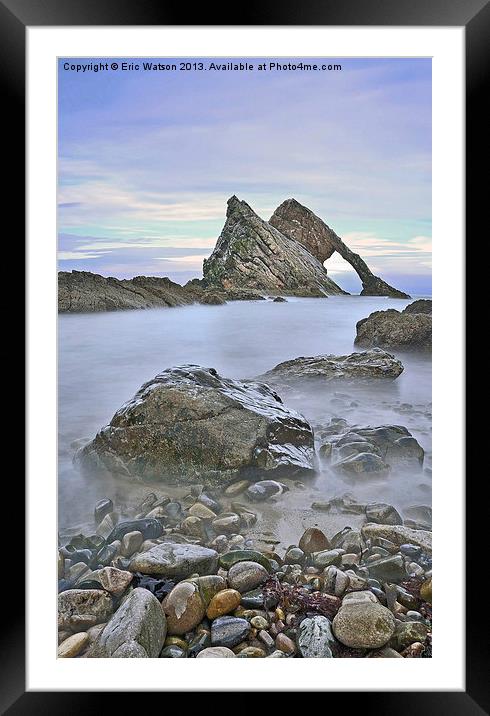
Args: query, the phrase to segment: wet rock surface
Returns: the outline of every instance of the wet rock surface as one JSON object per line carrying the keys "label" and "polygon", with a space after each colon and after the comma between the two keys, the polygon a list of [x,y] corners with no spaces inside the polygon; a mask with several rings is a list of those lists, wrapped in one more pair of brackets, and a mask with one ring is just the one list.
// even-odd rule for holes
{"label": "wet rock surface", "polygon": [[376,348],[369,351],[357,352],[342,356],[330,355],[325,355],[310,357],[299,357],[279,364],[266,373],[259,376],[256,379],[277,387],[295,385],[305,382],[357,381],[361,380],[396,379],[403,371],[403,364],[391,354]]}
{"label": "wet rock surface", "polygon": [[[234,533],[216,534],[214,520],[197,509],[213,503],[213,514],[226,514],[232,504],[239,511],[245,508],[219,491],[207,493],[202,485],[197,485],[179,501],[149,493],[137,506],[120,505],[113,499],[112,512],[125,538],[137,520],[141,529],[155,519],[160,527],[152,538],[147,538],[130,558],[125,557],[122,540],[112,542],[113,552],[108,566],[90,568],[108,546],[99,535],[77,534],[59,550],[65,559],[60,562],[59,627],[59,654],[60,658],[353,658],[417,658],[431,656],[431,569],[430,532],[397,525],[399,513],[389,503],[359,503],[347,495],[335,502],[331,509],[347,509],[346,514],[387,520],[387,524],[368,522],[358,530],[347,527],[333,534],[310,525],[283,553],[260,545],[251,535],[255,525],[239,522]],[[205,528],[193,536],[184,533],[182,528],[192,511]],[[71,562],[80,552],[86,553],[87,562]],[[75,589],[65,589],[71,574],[76,583]],[[146,517],[164,504],[160,517]],[[124,519],[131,514],[141,515],[138,520]],[[94,515],[94,530],[100,516]],[[282,494],[269,499],[285,499]],[[220,553],[210,545],[220,546]]]}
{"label": "wet rock surface", "polygon": [[368,348],[379,347],[391,350],[430,352],[432,347],[432,314],[426,311],[419,313],[412,311],[406,311],[400,312],[395,309],[389,309],[385,311],[375,311],[367,317],[357,322],[355,342],[357,346]]}
{"label": "wet rock surface", "polygon": [[165,640],[166,632],[166,620],[160,603],[148,590],[137,588],[131,592],[106,625],[87,656],[93,658],[155,658],[159,656]]}
{"label": "wet rock surface", "polygon": [[189,365],[166,370],[144,385],[133,398],[116,413],[108,426],[102,429],[91,443],[79,450],[76,456],[78,463],[87,470],[105,470],[128,479],[192,482],[203,480],[210,484],[225,484],[236,476],[275,474],[286,475],[313,472],[313,431],[303,416],[285,407],[278,395],[264,384],[236,381],[221,377],[215,370]]}

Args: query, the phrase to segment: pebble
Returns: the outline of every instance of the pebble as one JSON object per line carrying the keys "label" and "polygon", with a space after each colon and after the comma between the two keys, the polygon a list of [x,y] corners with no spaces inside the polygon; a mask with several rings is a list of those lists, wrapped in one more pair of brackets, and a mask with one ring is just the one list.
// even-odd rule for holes
{"label": "pebble", "polygon": [[250,624],[246,619],[229,616],[224,616],[216,619],[212,622],[211,629],[211,641],[213,646],[226,646],[230,648],[236,646],[246,638],[251,628]]}
{"label": "pebble", "polygon": [[257,502],[264,501],[274,496],[280,495],[283,491],[283,486],[278,482],[271,480],[266,480],[264,481],[259,481],[248,487],[245,494],[251,500]]}
{"label": "pebble", "polygon": [[369,564],[369,576],[383,582],[397,582],[402,580],[407,577],[406,573],[404,561],[401,555],[396,555],[394,556],[386,557]]}
{"label": "pebble", "polygon": [[224,589],[213,596],[208,606],[206,613],[207,617],[211,620],[224,615],[228,614],[236,609],[240,604],[241,600],[241,596],[240,592],[234,589]]}
{"label": "pebble", "polygon": [[197,585],[189,581],[184,581],[176,585],[164,600],[162,606],[167,618],[167,625],[168,633],[172,635],[182,635],[194,629],[201,621],[205,613],[205,605],[199,592]]}
{"label": "pebble", "polygon": [[158,658],[187,658],[187,651],[175,645],[171,645],[163,648]]}
{"label": "pebble", "polygon": [[224,494],[229,497],[234,497],[240,494],[246,490],[250,486],[250,482],[246,480],[240,480],[227,486],[224,491]]}
{"label": "pebble", "polygon": [[104,622],[112,613],[112,598],[108,593],[102,590],[92,589],[74,589],[64,591],[58,595],[58,627],[61,629],[68,629],[72,631],[86,631],[87,627],[93,626],[97,623]]}
{"label": "pebble", "polygon": [[425,642],[429,630],[428,626],[418,621],[411,621],[409,622],[399,622],[396,624],[396,628],[390,642],[390,646],[398,651],[401,651],[416,642]]}
{"label": "pebble", "polygon": [[325,550],[317,552],[312,553],[311,556],[314,565],[318,567],[323,568],[327,567],[331,565],[339,566],[341,562],[341,553],[336,549],[331,550]]}
{"label": "pebble", "polygon": [[207,575],[189,578],[198,588],[206,608],[207,608],[214,596],[226,588],[226,581],[224,577],[220,575]]}
{"label": "pebble", "polygon": [[210,508],[199,502],[196,502],[188,511],[190,516],[198,518],[204,520],[214,520],[216,517],[216,513],[210,509]]}
{"label": "pebble", "polygon": [[254,616],[251,620],[251,626],[259,630],[264,630],[268,628],[269,624],[269,622],[264,617],[260,616]]}
{"label": "pebble", "polygon": [[331,658],[332,654],[331,647],[335,641],[332,632],[330,620],[323,616],[314,616],[314,617],[302,619],[297,632],[297,646],[300,653],[303,658]]}
{"label": "pebble", "polygon": [[388,525],[401,525],[403,522],[402,517],[394,507],[388,504],[382,503],[374,503],[366,506],[366,517],[369,522]]}
{"label": "pebble", "polygon": [[117,597],[121,596],[125,591],[131,582],[134,576],[132,573],[107,566],[107,567],[102,568],[98,574],[98,578],[103,588],[113,595]]}
{"label": "pebble", "polygon": [[66,639],[59,645],[57,654],[59,658],[72,658],[77,656],[87,645],[89,641],[89,635],[85,632],[79,632],[81,633],[74,634]]}
{"label": "pebble", "polygon": [[232,650],[227,647],[221,646],[213,646],[204,649],[198,653],[196,658],[235,658],[236,656]]}
{"label": "pebble", "polygon": [[253,550],[247,550],[237,550],[228,552],[220,556],[219,561],[220,566],[228,570],[234,565],[240,562],[249,561],[261,564],[268,572],[272,571],[270,560],[260,552]]}
{"label": "pebble", "polygon": [[266,569],[260,563],[249,561],[235,563],[229,570],[228,575],[228,583],[231,589],[235,589],[241,593],[245,593],[254,589],[268,579],[269,575]]}
{"label": "pebble", "polygon": [[110,514],[106,514],[98,525],[96,530],[96,534],[106,539],[110,535],[114,528],[114,523]]}
{"label": "pebble", "polygon": [[196,572],[204,575],[216,573],[218,565],[218,555],[216,551],[198,545],[163,542],[144,553],[136,554],[132,559],[128,569],[133,572],[141,572],[145,574],[185,578]]}
{"label": "pebble", "polygon": [[142,533],[138,531],[127,532],[122,538],[121,545],[121,554],[126,557],[130,557],[136,552],[137,552],[143,543],[144,539]]}
{"label": "pebble", "polygon": [[241,522],[239,514],[233,513],[221,513],[217,518],[213,520],[212,525],[214,530],[218,532],[231,533],[238,531],[240,527]]}
{"label": "pebble", "polygon": [[277,649],[287,654],[294,654],[296,651],[296,645],[286,634],[280,633],[276,636],[275,645]]}
{"label": "pebble", "polygon": [[239,652],[236,656],[239,658],[262,658],[266,657],[266,652],[262,648],[258,647],[251,646],[247,646],[242,649]]}
{"label": "pebble", "polygon": [[[333,631],[336,638],[345,645],[352,648],[367,649],[374,649],[379,648],[387,644],[395,631],[395,620],[392,613],[385,607],[376,602],[367,599],[364,601],[343,605],[333,620]],[[375,596],[368,592],[371,596],[375,600]]]}
{"label": "pebble", "polygon": [[303,550],[298,547],[290,547],[287,551],[284,558],[284,564],[302,564],[305,558],[305,554]]}
{"label": "pebble", "polygon": [[263,629],[258,632],[258,638],[270,649],[274,646],[275,642],[271,635],[264,629]]}
{"label": "pebble", "polygon": [[108,498],[104,498],[96,503],[94,510],[94,518],[96,525],[99,525],[106,515],[110,514],[114,509],[113,501]]}

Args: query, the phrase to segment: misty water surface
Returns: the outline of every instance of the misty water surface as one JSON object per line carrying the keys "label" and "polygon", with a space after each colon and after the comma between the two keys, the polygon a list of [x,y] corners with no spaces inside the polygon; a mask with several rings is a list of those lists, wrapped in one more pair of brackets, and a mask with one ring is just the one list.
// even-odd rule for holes
{"label": "misty water surface", "polygon": [[[216,368],[222,375],[233,378],[243,378],[261,374],[280,362],[291,358],[329,353],[342,354],[353,352],[356,322],[373,311],[392,307],[401,310],[412,301],[372,297],[344,296],[325,299],[288,298],[287,304],[268,301],[232,302],[222,306],[196,305],[176,308],[59,316],[59,528],[89,522],[95,500],[105,496],[113,497],[128,496],[142,489],[93,477],[84,479],[72,465],[73,441],[92,437],[143,384],[167,367],[190,363]],[[337,384],[293,395],[283,395],[284,402],[302,413],[316,426],[327,423],[332,416],[344,417],[353,423],[376,425],[391,423],[406,425],[427,451],[426,466],[431,465],[431,362],[429,357],[399,354],[406,369],[396,381],[357,390]],[[361,500],[383,500],[400,508],[416,504],[430,504],[430,476],[427,472],[395,470],[389,479],[355,488],[329,473],[323,473],[304,488],[286,493],[279,509],[271,507],[270,522],[280,534],[287,534],[287,520],[297,528],[308,523],[311,502],[349,491]]]}

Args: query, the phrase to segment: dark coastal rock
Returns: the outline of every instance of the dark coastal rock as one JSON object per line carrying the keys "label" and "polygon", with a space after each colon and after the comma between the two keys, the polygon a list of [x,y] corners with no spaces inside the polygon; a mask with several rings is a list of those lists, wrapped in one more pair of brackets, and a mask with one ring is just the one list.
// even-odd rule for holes
{"label": "dark coastal rock", "polygon": [[374,472],[381,474],[385,471],[390,471],[394,465],[407,465],[420,470],[423,464],[425,453],[422,447],[405,426],[397,425],[362,426],[343,424],[332,426],[338,434],[330,436],[329,443],[329,456],[332,460],[331,467],[346,474]]}
{"label": "dark coastal rock", "polygon": [[283,485],[273,480],[263,480],[252,484],[245,492],[245,494],[251,501],[258,502],[264,501],[272,497],[276,497],[283,493],[284,489]]}
{"label": "dark coastal rock", "polygon": [[164,542],[142,553],[135,555],[130,562],[129,571],[169,578],[185,578],[195,573],[202,575],[207,575],[216,573],[218,566],[218,553],[214,550],[197,545],[187,544],[179,544]]}
{"label": "dark coastal rock", "polygon": [[385,311],[375,311],[365,318],[357,322],[355,344],[366,348],[379,347],[396,350],[429,352],[432,347],[432,315],[427,313],[400,312],[394,309],[389,309]]}
{"label": "dark coastal rock", "polygon": [[221,377],[215,370],[193,365],[186,365],[165,370],[143,386],[134,397],[117,411],[110,423],[97,434],[93,441],[77,452],[75,460],[91,471],[104,470],[132,480],[155,480],[193,483],[199,480],[218,485],[226,484],[231,478],[238,477],[284,475],[289,476],[314,472],[314,441],[312,429],[303,416],[285,407],[277,394],[264,384],[231,380]]}
{"label": "dark coastal rock", "polygon": [[222,305],[226,304],[226,298],[221,294],[217,292],[209,291],[205,291],[202,295],[200,299],[200,303],[207,305]]}
{"label": "dark coastal rock", "polygon": [[332,468],[346,476],[354,478],[367,476],[374,477],[385,477],[389,472],[390,466],[383,461],[379,456],[372,453],[363,452],[342,459],[332,465]]}
{"label": "dark coastal rock", "polygon": [[157,658],[161,652],[165,639],[167,629],[165,615],[159,602],[148,590],[137,588],[132,591],[107,624],[87,655],[90,658]]}
{"label": "dark coastal rock", "polygon": [[422,299],[418,299],[412,303],[407,306],[401,313],[417,313],[432,314],[432,300]]}
{"label": "dark coastal rock", "polygon": [[94,510],[94,519],[96,524],[99,525],[106,516],[111,513],[114,509],[113,502],[108,498],[104,498],[96,503]]}
{"label": "dark coastal rock", "polygon": [[345,293],[328,277],[327,272],[320,261],[295,240],[287,237],[256,214],[247,203],[233,196],[228,201],[226,222],[211,256],[204,260],[203,271],[205,285],[219,287],[226,290],[244,288],[276,293],[311,296],[337,295]]}
{"label": "dark coastal rock", "polygon": [[153,518],[146,518],[142,519],[125,521],[117,524],[107,538],[107,543],[108,545],[117,540],[122,540],[125,535],[134,532],[138,532],[142,534],[143,539],[154,539],[160,537],[163,533],[163,528],[161,522]]}
{"label": "dark coastal rock", "polygon": [[142,309],[156,307],[170,307],[191,304],[195,300],[183,287],[166,277],[150,277],[138,276],[128,280],[122,280],[111,277],[105,277],[90,272],[82,271],[58,272],[58,312],[94,312],[131,309]]}
{"label": "dark coastal rock", "polygon": [[404,368],[402,363],[392,355],[380,349],[374,349],[369,351],[359,352],[341,356],[331,355],[322,355],[310,357],[300,357],[280,363],[266,373],[255,378],[275,386],[286,386],[306,381],[316,381],[327,382],[339,380],[348,382],[352,381],[376,379],[396,379],[402,372]]}
{"label": "dark coastal rock", "polygon": [[366,506],[366,517],[368,522],[375,523],[393,525],[400,525],[403,521],[399,513],[393,506],[382,503],[373,503]]}
{"label": "dark coastal rock", "polygon": [[378,277],[373,274],[360,256],[351,251],[335,232],[310,210],[294,199],[288,199],[277,208],[268,222],[283,234],[305,246],[310,253],[322,263],[329,258],[336,251],[353,267],[361,280],[363,287],[361,295],[372,296],[388,296],[396,298],[410,298],[407,294],[394,288]]}

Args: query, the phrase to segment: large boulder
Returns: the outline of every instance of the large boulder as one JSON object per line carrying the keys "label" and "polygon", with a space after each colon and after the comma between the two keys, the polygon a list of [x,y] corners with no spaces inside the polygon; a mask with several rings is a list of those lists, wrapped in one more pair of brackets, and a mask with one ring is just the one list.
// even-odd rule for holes
{"label": "large boulder", "polygon": [[58,312],[94,312],[129,309],[142,309],[156,307],[170,307],[194,303],[194,297],[181,286],[166,277],[150,277],[138,276],[128,280],[122,280],[112,277],[106,277],[89,272],[82,271],[58,272]]}
{"label": "large boulder", "polygon": [[277,394],[266,385],[260,383],[236,381],[221,377],[214,369],[189,364],[165,370],[143,386],[134,397],[117,411],[109,425],[103,428],[90,443],[77,452],[76,459],[82,466],[91,470],[105,469],[115,475],[138,481],[151,480],[192,483],[198,480],[221,486],[237,476],[256,479],[262,476],[308,474],[314,470],[314,439],[312,429],[303,416],[285,407]]}
{"label": "large boulder", "polygon": [[336,251],[352,266],[361,280],[363,287],[361,295],[376,296],[387,296],[397,298],[410,298],[407,294],[391,286],[382,279],[374,275],[360,256],[351,251],[338,235],[309,209],[294,199],[287,199],[275,211],[268,222],[286,236],[293,239],[306,247],[308,251],[322,263],[326,260]]}
{"label": "large boulder", "polygon": [[427,313],[401,312],[394,309],[390,309],[383,311],[375,311],[367,317],[357,322],[355,344],[364,347],[369,348],[378,346],[389,349],[407,351],[431,351],[432,343],[432,315]]}
{"label": "large boulder", "polygon": [[306,381],[315,381],[328,382],[340,380],[347,382],[374,379],[395,379],[401,374],[404,368],[402,363],[392,355],[380,349],[373,349],[369,351],[357,352],[346,355],[322,355],[310,357],[300,357],[280,363],[266,373],[256,378],[274,386],[290,385]]}
{"label": "large boulder", "polygon": [[166,619],[161,604],[150,591],[136,587],[122,604],[107,624],[86,656],[90,658],[157,658],[163,646],[167,630]]}
{"label": "large boulder", "polygon": [[321,262],[299,243],[283,234],[258,216],[247,203],[233,195],[228,201],[226,222],[210,257],[204,260],[203,268],[204,282],[207,286],[216,286],[226,290],[244,288],[277,293],[311,296],[337,295],[346,293],[331,280]]}

